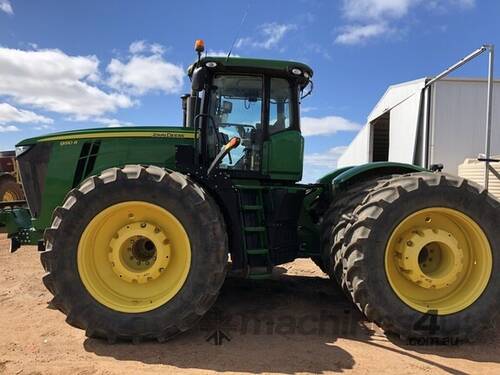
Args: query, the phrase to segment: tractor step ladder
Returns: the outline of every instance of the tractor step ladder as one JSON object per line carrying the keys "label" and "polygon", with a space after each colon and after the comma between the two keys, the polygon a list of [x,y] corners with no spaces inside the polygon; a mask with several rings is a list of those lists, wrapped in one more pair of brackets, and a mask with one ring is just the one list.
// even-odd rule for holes
{"label": "tractor step ladder", "polygon": [[[239,192],[239,199],[240,199],[242,230],[243,244],[249,266],[249,270],[248,277],[254,279],[264,279],[269,277],[272,273],[272,265],[270,259],[268,245],[267,230],[265,224],[265,214],[262,190],[265,189],[259,185],[235,185]],[[249,220],[252,216],[253,220]],[[250,202],[247,201],[250,197]]]}

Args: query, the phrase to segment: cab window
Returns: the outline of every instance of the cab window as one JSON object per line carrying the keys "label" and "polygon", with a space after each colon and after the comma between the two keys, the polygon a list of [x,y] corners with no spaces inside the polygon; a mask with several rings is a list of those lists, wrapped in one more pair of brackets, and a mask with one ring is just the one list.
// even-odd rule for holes
{"label": "cab window", "polygon": [[220,168],[259,171],[260,163],[262,131],[262,105],[263,81],[261,76],[230,75],[218,75],[214,78],[210,101],[210,114],[214,120],[218,131],[217,138],[225,144],[231,137],[237,137],[241,139],[240,146],[232,150],[222,161]]}
{"label": "cab window", "polygon": [[273,134],[292,127],[292,105],[291,107],[292,91],[289,81],[282,78],[271,78],[270,83],[270,96],[269,119],[269,134]]}

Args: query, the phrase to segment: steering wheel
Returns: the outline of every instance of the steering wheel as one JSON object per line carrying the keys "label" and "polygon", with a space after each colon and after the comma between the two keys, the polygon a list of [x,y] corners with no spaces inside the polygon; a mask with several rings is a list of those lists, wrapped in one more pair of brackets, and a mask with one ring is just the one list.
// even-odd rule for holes
{"label": "steering wheel", "polygon": [[219,127],[223,128],[230,127],[235,127],[238,133],[241,138],[248,138],[246,135],[250,133],[251,131],[255,129],[255,127],[251,125],[241,124],[226,123],[223,123],[219,124]]}

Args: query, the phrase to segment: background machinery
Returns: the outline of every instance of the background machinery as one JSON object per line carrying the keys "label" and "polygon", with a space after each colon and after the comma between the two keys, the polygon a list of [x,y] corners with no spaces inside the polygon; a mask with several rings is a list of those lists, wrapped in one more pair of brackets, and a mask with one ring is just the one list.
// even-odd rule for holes
{"label": "background machinery", "polygon": [[15,151],[4,151],[0,153],[0,201],[13,201],[25,199],[22,188],[19,182],[19,175],[17,166],[15,158]]}

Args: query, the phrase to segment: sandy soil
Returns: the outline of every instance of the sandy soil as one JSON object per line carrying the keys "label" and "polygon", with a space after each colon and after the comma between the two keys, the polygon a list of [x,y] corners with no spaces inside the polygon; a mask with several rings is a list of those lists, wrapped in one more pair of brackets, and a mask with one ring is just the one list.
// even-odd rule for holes
{"label": "sandy soil", "polygon": [[309,260],[300,260],[276,269],[273,279],[264,281],[228,279],[215,306],[197,328],[168,343],[117,344],[109,345],[99,340],[86,338],[83,332],[66,324],[62,313],[50,307],[50,295],[40,282],[43,272],[35,247],[24,247],[14,254],[9,254],[7,240],[0,239],[0,373],[13,374],[131,374],[170,373],[205,374],[217,372],[232,373],[312,373],[409,374],[500,374],[500,331],[486,333],[478,343],[442,346],[414,345],[385,336],[378,328],[363,321],[362,317],[344,298],[331,282]]}

